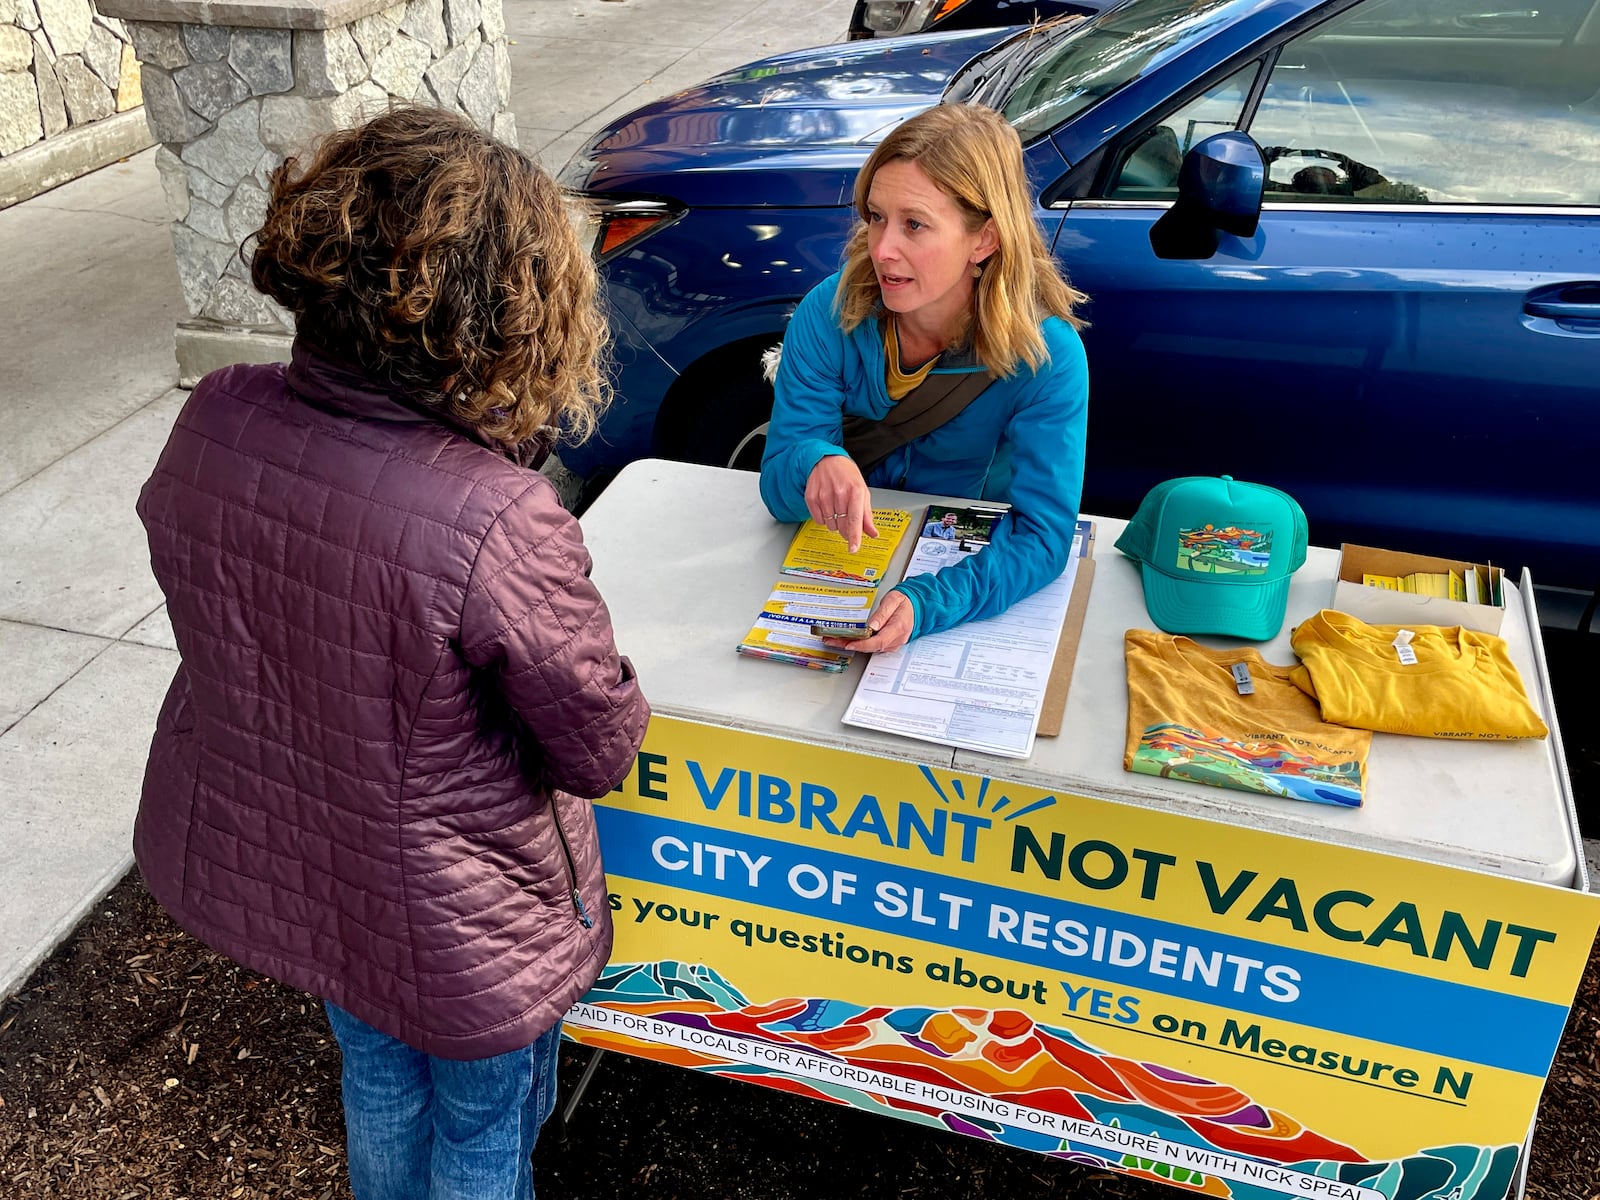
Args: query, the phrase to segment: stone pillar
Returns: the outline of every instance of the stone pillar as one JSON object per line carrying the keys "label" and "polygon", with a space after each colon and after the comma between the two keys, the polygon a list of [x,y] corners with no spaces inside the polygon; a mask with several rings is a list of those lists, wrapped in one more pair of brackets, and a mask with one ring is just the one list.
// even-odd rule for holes
{"label": "stone pillar", "polygon": [[138,0],[102,0],[100,11],[124,21],[141,62],[144,106],[168,203],[178,272],[190,316],[175,332],[180,384],[187,386],[211,369],[234,362],[286,360],[293,327],[291,315],[255,290],[239,251],[264,217],[269,175],[287,156],[304,153],[320,134],[361,123],[397,100],[435,105],[465,114],[481,128],[514,145],[517,137],[510,107],[510,73],[501,0]]}

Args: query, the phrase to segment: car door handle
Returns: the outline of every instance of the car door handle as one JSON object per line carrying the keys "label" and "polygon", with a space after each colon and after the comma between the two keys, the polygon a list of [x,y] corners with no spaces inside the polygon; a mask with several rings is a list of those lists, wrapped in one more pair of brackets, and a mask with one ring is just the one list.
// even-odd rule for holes
{"label": "car door handle", "polygon": [[1600,320],[1600,303],[1589,304],[1558,301],[1536,301],[1530,300],[1524,305],[1524,310],[1528,315],[1553,319],[1577,319]]}
{"label": "car door handle", "polygon": [[1556,320],[1573,320],[1600,321],[1600,282],[1582,282],[1541,288],[1527,295],[1522,310],[1530,316]]}

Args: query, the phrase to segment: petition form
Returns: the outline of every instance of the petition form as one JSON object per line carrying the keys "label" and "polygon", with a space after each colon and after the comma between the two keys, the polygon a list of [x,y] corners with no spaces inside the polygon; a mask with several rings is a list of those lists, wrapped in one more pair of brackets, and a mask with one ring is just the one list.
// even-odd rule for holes
{"label": "petition form", "polygon": [[[842,721],[847,724],[1001,756],[1023,758],[1031,754],[1051,667],[1077,571],[1091,527],[1088,521],[1078,521],[1067,568],[1056,580],[997,616],[918,638],[896,651],[872,656]],[[940,570],[982,549],[982,543],[940,536],[919,538],[905,573],[907,578]]]}

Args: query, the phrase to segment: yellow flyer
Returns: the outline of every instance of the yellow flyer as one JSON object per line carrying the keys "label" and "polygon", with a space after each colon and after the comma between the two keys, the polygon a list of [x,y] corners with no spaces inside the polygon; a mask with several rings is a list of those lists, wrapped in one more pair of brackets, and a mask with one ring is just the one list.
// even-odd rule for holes
{"label": "yellow flyer", "polygon": [[810,581],[802,582],[779,580],[754,625],[735,649],[740,654],[830,671],[840,671],[853,659],[853,651],[829,648],[810,630],[813,622],[865,625],[872,608],[874,593],[870,588],[841,588]]}
{"label": "yellow flyer", "polygon": [[873,519],[879,534],[879,538],[864,538],[858,553],[851,555],[843,537],[813,520],[807,520],[798,531],[785,556],[781,569],[784,575],[825,581],[851,586],[876,587],[885,574],[895,551],[911,520],[911,512],[895,509],[873,509]]}

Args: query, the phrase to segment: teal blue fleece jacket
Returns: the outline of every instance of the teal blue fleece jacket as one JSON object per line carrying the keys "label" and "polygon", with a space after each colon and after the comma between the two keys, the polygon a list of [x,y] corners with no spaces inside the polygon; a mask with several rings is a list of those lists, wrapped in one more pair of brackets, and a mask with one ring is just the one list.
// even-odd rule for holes
{"label": "teal blue fleece jacket", "polygon": [[[1067,565],[1082,487],[1087,411],[1087,365],[1081,340],[1070,324],[1052,316],[1041,325],[1050,360],[1036,374],[1023,362],[1010,379],[997,379],[954,420],[899,449],[866,475],[867,485],[1009,503],[1011,516],[997,525],[989,548],[935,575],[920,576],[897,585],[913,602],[916,636],[995,615],[1053,580]],[[834,310],[838,274],[821,282],[801,300],[786,331],[776,383],[776,399],[761,469],[760,490],[769,511],[780,521],[803,521],[808,515],[803,494],[812,469],[826,455],[844,455],[842,425],[844,414],[881,418],[890,410],[882,330],[876,321],[865,321],[849,334],[841,332]]]}

